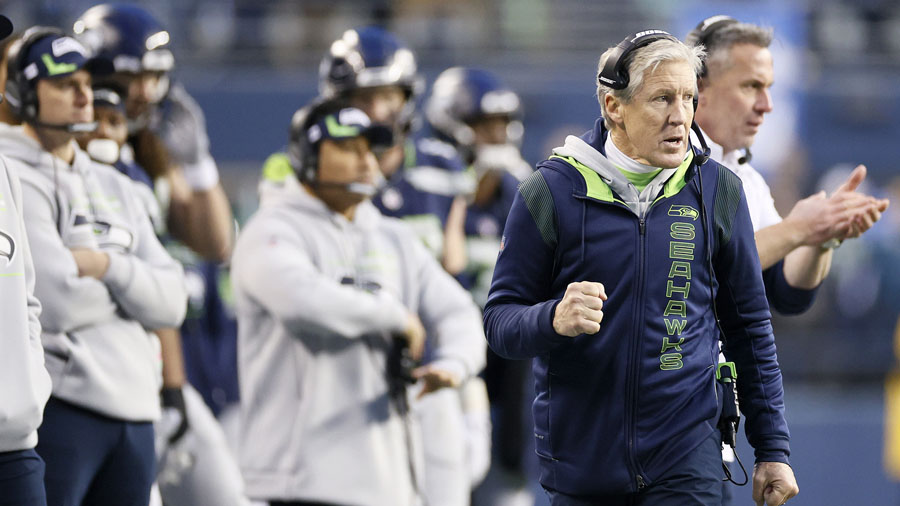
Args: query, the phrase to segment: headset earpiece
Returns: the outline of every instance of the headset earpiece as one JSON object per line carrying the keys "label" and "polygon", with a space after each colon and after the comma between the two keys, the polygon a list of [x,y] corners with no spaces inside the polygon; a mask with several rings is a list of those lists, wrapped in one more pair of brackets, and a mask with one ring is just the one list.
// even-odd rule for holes
{"label": "headset earpiece", "polygon": [[679,40],[664,30],[651,29],[638,32],[622,40],[611,53],[598,76],[598,80],[601,85],[607,86],[615,90],[625,89],[628,85],[630,77],[627,69],[631,54],[636,50],[660,39]]}
{"label": "headset earpiece", "polygon": [[65,36],[64,32],[54,27],[37,26],[28,29],[18,41],[14,42],[10,48],[7,60],[7,73],[6,96],[11,109],[21,120],[37,120],[39,105],[36,88],[29,83],[24,71],[25,59],[30,49],[37,41],[49,36]]}
{"label": "headset earpiece", "polygon": [[329,111],[334,108],[335,102],[320,99],[302,108],[295,113],[291,123],[288,150],[291,163],[300,181],[307,183],[314,183],[317,177],[319,157],[317,148],[309,139],[307,131]]}

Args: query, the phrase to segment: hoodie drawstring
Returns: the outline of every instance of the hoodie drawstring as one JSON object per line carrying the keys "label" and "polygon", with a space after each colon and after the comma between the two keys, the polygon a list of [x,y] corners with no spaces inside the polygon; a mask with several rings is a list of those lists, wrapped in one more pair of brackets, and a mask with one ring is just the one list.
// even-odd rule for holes
{"label": "hoodie drawstring", "polygon": [[587,206],[585,200],[582,200],[582,212],[581,235],[581,262],[585,262],[586,250],[586,212]]}

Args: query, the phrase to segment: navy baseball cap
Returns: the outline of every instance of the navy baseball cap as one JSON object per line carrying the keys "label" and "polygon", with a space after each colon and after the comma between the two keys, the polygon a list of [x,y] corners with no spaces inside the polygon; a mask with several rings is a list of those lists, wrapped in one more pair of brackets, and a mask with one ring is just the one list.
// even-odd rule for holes
{"label": "navy baseball cap", "polygon": [[104,59],[93,59],[88,51],[82,44],[72,37],[52,34],[41,38],[32,44],[24,58],[23,72],[26,79],[31,82],[41,79],[62,77],[83,69],[93,74],[100,75],[110,74],[113,70],[111,63]]}
{"label": "navy baseball cap", "polygon": [[0,40],[1,40],[9,36],[13,31],[13,26],[10,20],[5,15],[0,14]]}
{"label": "navy baseball cap", "polygon": [[325,139],[338,141],[362,136],[368,139],[373,149],[386,148],[391,146],[393,142],[393,133],[391,129],[383,125],[373,124],[368,116],[362,110],[352,107],[344,107],[335,112],[324,115],[321,119],[307,129],[307,139],[310,144],[314,145]]}

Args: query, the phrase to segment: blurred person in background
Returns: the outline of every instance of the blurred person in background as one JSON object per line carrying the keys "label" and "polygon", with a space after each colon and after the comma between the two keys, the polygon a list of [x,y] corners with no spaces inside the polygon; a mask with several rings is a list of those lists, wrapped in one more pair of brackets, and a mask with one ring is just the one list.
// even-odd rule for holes
{"label": "blurred person in background", "polygon": [[[164,358],[162,402],[166,411],[158,427],[157,453],[160,459],[159,485],[163,500],[169,505],[237,505],[245,503],[237,463],[215,416],[236,422],[238,401],[236,323],[229,305],[231,297],[228,269],[220,265],[229,258],[233,240],[233,219],[210,151],[203,112],[179,83],[173,81],[174,58],[170,49],[169,33],[149,12],[138,6],[122,4],[100,4],[84,12],[74,24],[75,35],[94,51],[95,55],[112,63],[116,72],[103,80],[98,112],[101,130],[84,141],[92,156],[107,157],[119,170],[140,182],[143,195],[151,188],[159,203],[148,202],[148,211],[157,217],[157,230],[171,254],[183,264],[189,292],[188,313],[180,329],[159,329]],[[123,111],[127,121],[120,122]],[[118,97],[122,103],[111,104]]]}
{"label": "blurred person in background", "polygon": [[428,133],[416,130],[416,102],[424,90],[423,78],[418,74],[414,53],[392,34],[378,27],[366,27],[345,32],[342,37],[333,42],[319,68],[319,92],[324,98],[340,98],[365,111],[375,122],[389,126],[395,133],[395,144],[379,155],[379,165],[383,179],[372,202],[386,215],[401,218],[409,224],[450,274],[456,275],[466,267],[464,227],[465,201],[460,195],[471,190],[471,181],[466,176],[463,165],[452,148],[431,138]]}
{"label": "blurred person in background", "polygon": [[[424,80],[418,73],[414,53],[394,35],[380,27],[370,26],[346,31],[331,44],[319,67],[319,95],[327,99],[341,99],[362,110],[375,122],[385,125],[394,132],[394,145],[379,154],[380,181],[373,202],[385,215],[404,219],[451,274],[457,274],[465,268],[464,198],[454,198],[471,190],[473,185],[455,151],[445,143],[421,141],[417,132],[416,103],[424,89]],[[286,154],[278,153],[268,157],[263,172],[276,175],[276,179],[292,172]]]}
{"label": "blurred person in background", "polygon": [[[475,68],[453,67],[442,72],[435,81],[425,105],[425,116],[431,128],[440,139],[454,147],[464,163],[474,171],[477,185],[469,197],[465,223],[468,267],[457,277],[481,308],[486,301],[494,266],[500,247],[501,234],[519,183],[531,173],[533,169],[521,157],[519,146],[523,133],[520,97],[490,71]],[[524,451],[526,444],[525,434],[531,422],[525,417],[525,391],[530,365],[527,361],[509,361],[488,350],[487,365],[484,375],[493,412],[496,474],[475,496],[475,500],[488,504],[514,504],[533,503],[534,499],[528,491]],[[479,465],[471,464],[474,485],[481,481],[492,459],[482,459]]]}
{"label": "blurred person in background", "polygon": [[[450,274],[460,274],[466,265],[464,222],[466,201],[462,194],[471,192],[473,185],[469,173],[452,145],[416,128],[416,102],[423,89],[423,79],[418,73],[414,53],[391,33],[379,27],[371,26],[346,31],[331,44],[319,67],[319,91],[322,98],[341,100],[365,112],[374,122],[390,129],[394,133],[393,145],[378,152],[379,176],[372,202],[384,215],[402,219]],[[414,412],[418,416],[425,443],[426,467],[424,489],[432,506],[468,504],[472,485],[479,480],[488,462],[490,438],[487,396],[478,378],[464,384],[462,391],[451,389],[426,397],[415,403]],[[286,155],[280,153],[268,157],[263,169],[264,176],[273,187],[295,185],[293,170]]]}
{"label": "blurred person in background", "polygon": [[[418,397],[428,398],[446,387],[456,387],[482,369],[485,354],[477,309],[469,297],[400,221],[382,216],[370,201],[379,174],[374,150],[392,146],[392,130],[373,121],[361,110],[336,101],[319,101],[300,109],[292,120],[289,156],[297,176],[280,185],[262,182],[260,210],[249,220],[238,241],[233,261],[233,277],[239,329],[242,410],[240,460],[249,496],[272,504],[399,505],[421,504],[423,489],[421,438],[409,409],[408,381],[418,381]],[[409,358],[421,359],[426,334],[431,342],[430,355],[423,366],[411,370],[402,353],[408,346]]]}
{"label": "blurred person in background", "polygon": [[49,504],[146,505],[155,473],[153,421],[159,417],[160,361],[159,341],[151,330],[179,325],[185,316],[186,296],[182,269],[160,244],[132,182],[110,166],[96,163],[75,144],[74,136],[95,129],[90,71],[102,74],[110,70],[108,61],[88,59],[88,50],[56,28],[32,27],[9,50],[5,96],[24,126],[0,130],[0,146],[21,178],[25,221],[33,253],[36,274],[35,293],[42,305],[42,339],[53,388],[39,432],[37,451],[46,462],[45,485]]}
{"label": "blurred person in background", "polygon": [[[817,289],[830,271],[834,249],[845,239],[858,237],[875,223],[888,206],[888,201],[867,196],[855,191],[865,178],[866,168],[860,165],[830,197],[823,191],[798,202],[783,220],[777,211],[771,192],[763,177],[750,164],[752,143],[766,115],[774,109],[769,89],[774,83],[772,56],[769,47],[773,39],[772,30],[720,15],[704,19],[686,38],[686,44],[705,47],[707,58],[698,83],[699,97],[696,121],[710,141],[711,156],[740,177],[746,195],[769,301],[773,309],[785,314],[797,314],[805,311],[812,305]],[[725,482],[723,504],[732,504],[732,487]],[[734,462],[734,453],[726,447],[722,457],[729,463]]]}
{"label": "blurred person in background", "polygon": [[756,134],[773,105],[769,89],[774,81],[772,55],[768,48],[773,38],[771,30],[723,16],[714,16],[703,21],[686,38],[687,44],[704,46],[708,52],[705,68],[699,80],[699,103],[695,120],[711,141],[711,156],[736,173],[741,179],[747,195],[762,267],[766,272],[768,295],[774,308],[785,313],[798,313],[808,308],[812,301],[812,292],[828,274],[834,249],[845,239],[858,237],[875,223],[890,203],[885,199],[876,199],[855,191],[866,176],[865,166],[858,166],[844,183],[830,196],[820,192],[798,202],[783,220],[776,211],[770,189],[761,176],[749,163],[751,159],[750,149]]}
{"label": "blurred person in background", "polygon": [[[41,344],[40,303],[34,296],[35,272],[23,217],[22,189],[17,173],[9,170],[7,160],[0,155],[0,197],[3,211],[0,215],[0,256],[4,259],[0,268],[0,303],[2,301],[4,329],[0,338],[0,438],[0,506],[47,506],[44,485],[44,462],[34,449],[38,438],[38,427],[41,423],[43,411],[51,390],[50,378],[44,365],[44,356]],[[12,33],[13,27],[9,19],[0,14],[0,39],[4,39]]]}
{"label": "blurred person in background", "polygon": [[572,136],[521,185],[509,215],[485,313],[485,326],[490,346],[505,358],[533,358],[537,399],[533,404],[535,442],[541,469],[541,482],[554,505],[611,504],[720,504],[723,478],[719,425],[724,389],[716,366],[721,328],[726,356],[734,362],[738,391],[747,415],[746,434],[756,453],[753,489],[757,503],[782,504],[799,492],[788,461],[790,439],[784,415],[783,391],[766,297],[746,202],[737,176],[708,158],[708,149],[694,149],[690,136],[703,49],[690,48],[662,30],[646,30],[630,36],[600,56],[597,91],[602,113],[593,130],[580,137]]}
{"label": "blurred person in background", "polygon": [[[464,194],[471,192],[472,182],[458,151],[435,131],[416,128],[416,103],[424,88],[412,51],[392,34],[378,27],[365,27],[347,31],[331,45],[319,68],[319,92],[325,98],[343,100],[365,112],[376,123],[387,126],[394,134],[393,145],[379,153],[380,182],[371,202],[385,215],[402,219],[414,232],[451,275],[460,275],[466,265],[464,222],[466,204]],[[413,407],[423,434],[425,453],[424,490],[428,504],[435,506],[463,506],[469,504],[471,489],[483,476],[489,463],[490,441],[490,424],[487,396],[481,379],[474,377],[456,389],[448,389],[417,401]],[[432,345],[426,341],[426,359],[430,357]]]}
{"label": "blurred person in background", "polygon": [[80,15],[73,28],[76,37],[98,57],[113,62],[115,73],[108,78],[127,91],[125,107],[129,123],[129,143],[133,149],[135,160],[159,185],[165,183],[169,201],[165,209],[170,233],[204,258],[219,262],[227,262],[233,242],[234,227],[229,205],[219,180],[218,168],[210,153],[204,115],[198,104],[172,76],[175,61],[169,45],[169,33],[151,14],[139,6],[123,4],[100,4]]}
{"label": "blurred person in background", "polygon": [[[158,481],[166,506],[191,505],[217,505],[246,504],[240,473],[222,430],[211,411],[193,388],[185,388],[184,393],[184,418],[178,417],[163,426],[164,437],[157,437],[157,457],[161,461]],[[127,120],[124,107],[124,91],[110,83],[93,86],[96,130],[79,138],[79,143],[92,158],[103,163],[110,164],[135,181],[136,192],[141,196],[150,218],[157,230],[165,229],[158,203],[153,192],[153,183],[142,169],[133,162],[126,162],[120,155],[127,138]],[[173,428],[182,432],[172,432]]]}

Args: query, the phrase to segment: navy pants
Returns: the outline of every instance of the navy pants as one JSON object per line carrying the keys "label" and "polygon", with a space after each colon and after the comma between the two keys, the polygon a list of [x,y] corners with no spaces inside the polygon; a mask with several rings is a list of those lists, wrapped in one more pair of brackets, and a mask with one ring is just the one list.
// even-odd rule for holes
{"label": "navy pants", "polygon": [[151,422],[128,422],[110,418],[52,397],[45,408],[43,425],[38,429],[39,441],[36,450],[46,463],[45,482],[48,506],[145,506],[149,503],[150,491],[155,475],[154,431]]}
{"label": "navy pants", "polygon": [[670,469],[662,476],[641,492],[622,496],[607,496],[579,497],[570,496],[546,488],[552,506],[694,506],[698,505],[709,506],[720,506],[722,501],[722,481],[723,477],[720,434],[715,430],[712,435]]}
{"label": "navy pants", "polygon": [[[734,491],[734,487],[738,486],[729,481],[723,481],[722,502],[722,506],[732,506],[735,504]],[[742,474],[735,462],[726,462],[725,464],[728,466],[735,480],[741,482]]]}
{"label": "navy pants", "polygon": [[43,461],[33,449],[8,452],[0,452],[0,506],[47,506],[44,486],[44,473],[45,465]]}

